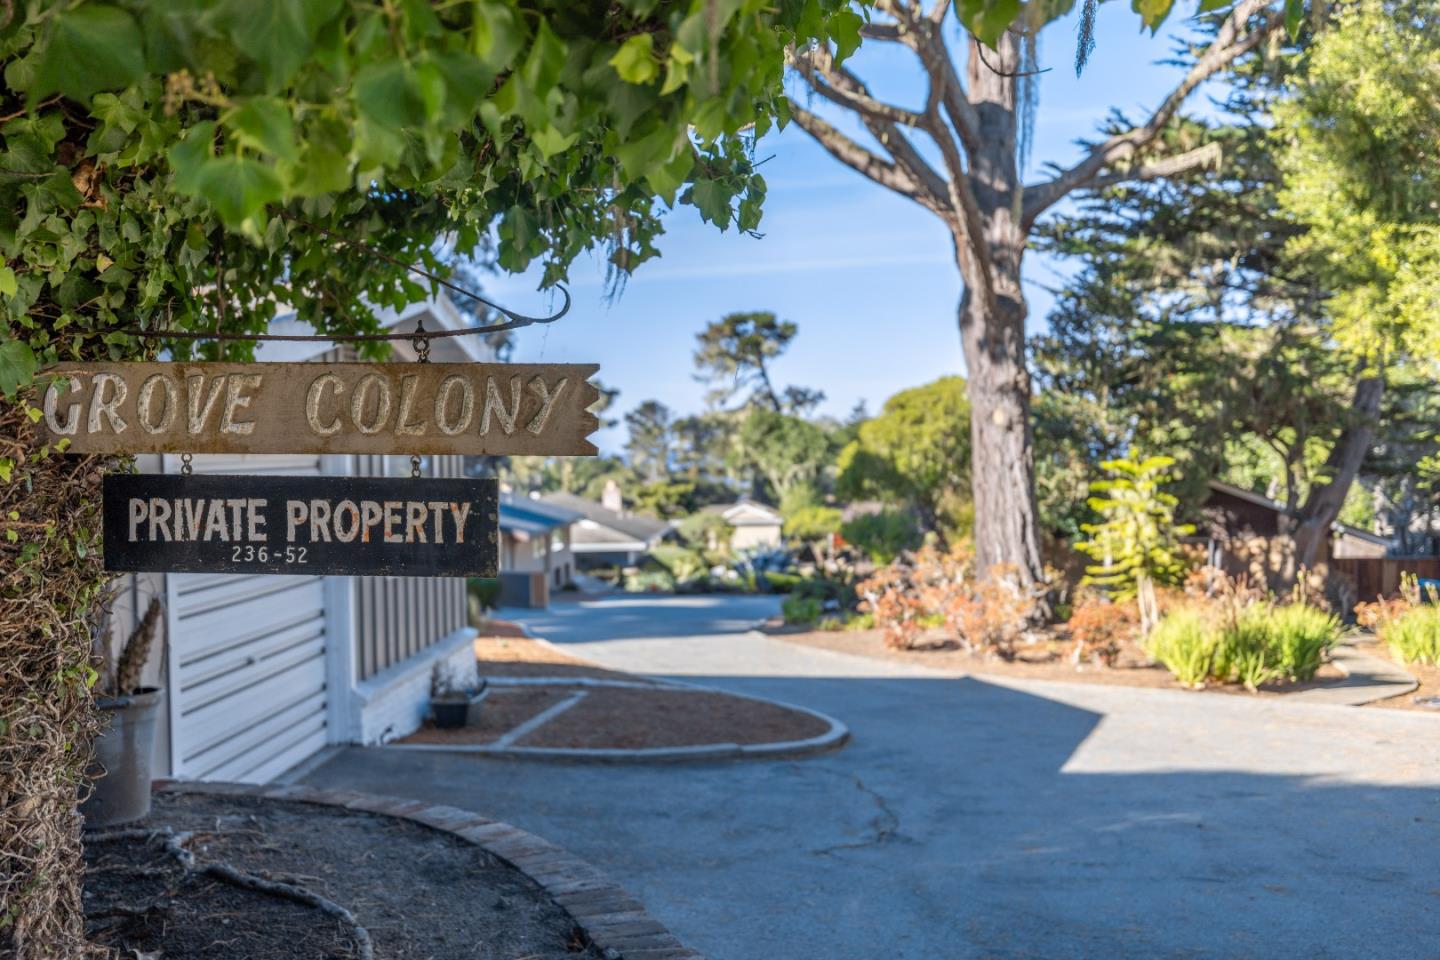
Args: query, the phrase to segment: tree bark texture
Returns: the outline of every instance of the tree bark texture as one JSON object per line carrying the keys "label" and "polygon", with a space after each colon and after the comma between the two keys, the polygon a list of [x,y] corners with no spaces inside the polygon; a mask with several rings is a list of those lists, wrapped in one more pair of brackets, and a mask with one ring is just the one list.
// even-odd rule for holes
{"label": "tree bark texture", "polygon": [[980,143],[971,151],[971,176],[980,237],[956,238],[957,259],[964,283],[959,322],[971,403],[972,475],[977,569],[985,576],[998,567],[1027,587],[1043,580],[1032,442],[1031,383],[1025,360],[1025,321],[1027,310],[1019,275],[1027,236],[1019,221],[1021,187],[1016,164],[1016,81],[1011,74],[1020,62],[1019,40],[1007,32],[997,49],[982,57],[974,39],[967,67],[970,98],[975,105]]}
{"label": "tree bark texture", "polygon": [[1291,533],[1293,553],[1286,579],[1292,582],[1302,569],[1313,569],[1319,560],[1322,549],[1374,440],[1376,422],[1384,389],[1384,380],[1379,376],[1368,376],[1357,381],[1353,399],[1351,420],[1329,452],[1323,473],[1327,480],[1313,487],[1295,516]]}

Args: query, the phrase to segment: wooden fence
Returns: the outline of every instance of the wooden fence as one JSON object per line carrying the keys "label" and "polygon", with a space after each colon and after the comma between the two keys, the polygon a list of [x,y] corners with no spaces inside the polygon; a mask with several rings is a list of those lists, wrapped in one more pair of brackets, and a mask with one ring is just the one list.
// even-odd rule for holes
{"label": "wooden fence", "polygon": [[[357,673],[359,679],[366,679],[432,645],[467,624],[466,581],[458,578],[357,577],[355,632]],[[357,456],[357,473],[364,476],[409,475],[409,457]],[[434,477],[457,477],[462,475],[461,457],[434,457],[425,459],[423,474]]]}
{"label": "wooden fence", "polygon": [[1434,556],[1416,557],[1350,558],[1333,558],[1328,562],[1331,572],[1349,577],[1355,583],[1357,599],[1362,602],[1371,601],[1381,596],[1390,596],[1398,592],[1401,575],[1407,572],[1423,579],[1440,580],[1440,557]]}

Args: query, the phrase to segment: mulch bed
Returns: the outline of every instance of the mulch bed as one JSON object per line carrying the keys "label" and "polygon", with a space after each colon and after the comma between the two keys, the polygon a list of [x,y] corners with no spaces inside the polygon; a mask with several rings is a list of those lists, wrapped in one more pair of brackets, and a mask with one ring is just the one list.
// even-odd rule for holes
{"label": "mulch bed", "polygon": [[[621,672],[603,669],[580,658],[572,656],[550,645],[522,636],[487,636],[476,638],[474,646],[480,676],[511,677],[546,676],[581,677],[624,680],[628,682],[651,682],[643,678]],[[486,627],[487,631],[500,622],[492,620]]]}
{"label": "mulch bed", "polygon": [[[1073,664],[1068,657],[1070,644],[1062,641],[1043,642],[1023,647],[1014,661],[972,653],[936,637],[932,645],[912,650],[895,650],[884,645],[884,630],[801,631],[768,624],[765,631],[786,641],[854,655],[916,664],[946,671],[1045,680],[1170,689],[1189,689],[1178,683],[1164,667],[1149,662],[1143,651],[1129,645],[1122,650],[1115,667],[1087,663]],[[1254,696],[1275,696],[1311,688],[1344,678],[1342,671],[1330,664],[1324,664],[1311,682],[1264,684],[1255,695],[1239,684],[1207,685],[1206,691]]]}
{"label": "mulch bed", "polygon": [[254,798],[161,794],[148,820],[87,836],[85,895],[88,936],[127,960],[307,960],[372,956],[395,960],[445,960],[465,958],[548,960],[602,960],[568,915],[528,878],[480,849],[447,834],[392,818],[319,806]]}
{"label": "mulch bed", "polygon": [[531,688],[493,688],[480,707],[480,722],[466,727],[445,729],[437,728],[429,721],[412,735],[399,739],[399,743],[444,744],[483,744],[493,742],[509,731],[569,696],[572,691],[559,687],[535,687]]}
{"label": "mulch bed", "polygon": [[518,741],[516,746],[601,749],[606,748],[641,749],[727,743],[744,745],[809,739],[829,731],[829,724],[814,716],[773,703],[702,691],[646,690],[604,688],[588,690],[584,699]]}

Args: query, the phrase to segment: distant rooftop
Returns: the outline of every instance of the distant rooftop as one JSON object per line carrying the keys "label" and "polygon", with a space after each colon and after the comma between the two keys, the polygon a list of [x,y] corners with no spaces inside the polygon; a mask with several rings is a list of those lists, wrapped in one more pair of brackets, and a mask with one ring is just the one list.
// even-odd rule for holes
{"label": "distant rooftop", "polygon": [[573,533],[576,542],[608,542],[614,537],[608,538],[597,527],[602,527],[636,541],[648,544],[658,541],[671,526],[668,522],[648,517],[618,513],[594,501],[570,493],[556,492],[543,495],[538,502],[575,513],[594,524],[580,524]]}

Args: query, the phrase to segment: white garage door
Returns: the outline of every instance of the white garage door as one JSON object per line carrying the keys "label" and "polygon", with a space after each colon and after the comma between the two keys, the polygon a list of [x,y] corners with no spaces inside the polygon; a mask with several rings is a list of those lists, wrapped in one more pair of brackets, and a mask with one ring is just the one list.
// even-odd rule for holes
{"label": "white garage door", "polygon": [[[173,574],[166,577],[172,644],[172,756],[175,775],[190,778],[265,783],[326,745],[326,646],[323,578],[298,576]],[[237,473],[303,476],[321,472],[318,456],[195,456],[195,473]],[[174,472],[179,458],[167,457],[167,471]]]}

